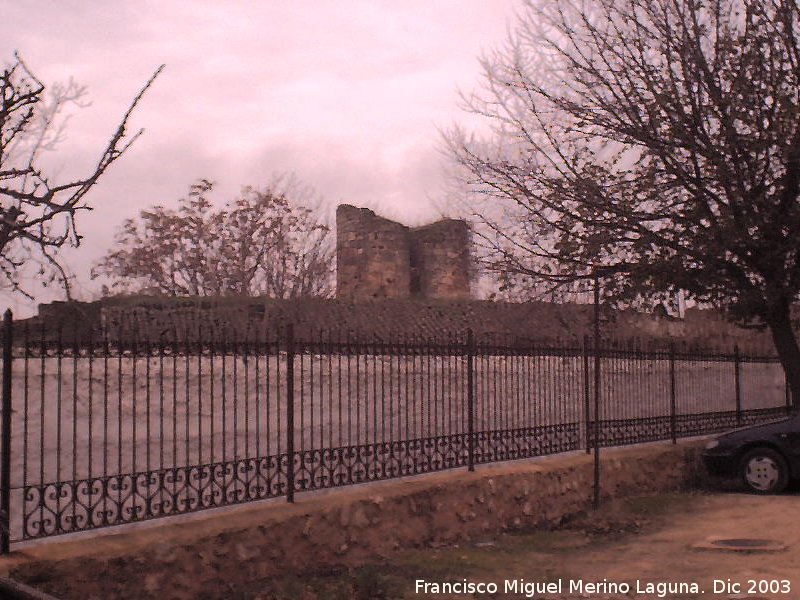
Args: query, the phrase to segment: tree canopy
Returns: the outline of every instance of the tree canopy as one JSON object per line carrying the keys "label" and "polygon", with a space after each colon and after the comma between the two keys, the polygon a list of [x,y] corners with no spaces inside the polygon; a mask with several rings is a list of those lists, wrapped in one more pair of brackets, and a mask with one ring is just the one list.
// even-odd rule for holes
{"label": "tree canopy", "polygon": [[477,197],[474,208],[490,269],[557,284],[589,280],[600,271],[607,298],[624,301],[658,297],[684,289],[689,298],[723,307],[733,319],[757,320],[769,327],[796,399],[800,397],[800,353],[790,322],[790,308],[800,292],[800,56],[798,4],[789,0],[557,0],[528,3],[506,45],[483,58],[483,91],[465,99],[469,110],[488,119],[492,135],[478,136],[456,127],[446,136],[450,151]]}
{"label": "tree canopy", "polygon": [[[133,99],[93,167],[83,177],[70,181],[57,182],[55,174],[48,174],[41,164],[42,153],[55,150],[64,137],[66,121],[61,113],[69,105],[85,107],[86,88],[71,80],[66,84],[56,84],[48,88],[36,77],[19,56],[15,54],[14,61],[0,71],[0,278],[5,285],[30,297],[25,278],[36,276],[44,284],[59,280],[70,297],[69,276],[57,256],[59,249],[66,244],[78,247],[82,238],[77,229],[76,214],[91,209],[84,198],[110,166],[125,153],[142,133],[141,129],[130,135],[128,122],[136,106],[163,68],[159,67]],[[33,265],[39,272],[29,270]]]}
{"label": "tree canopy", "polygon": [[[208,198],[214,184],[207,180],[201,180],[191,186],[188,196],[180,200],[177,210],[156,206],[140,212],[139,219],[127,219],[115,238],[115,245],[93,269],[94,276],[105,275],[112,278],[114,288],[126,291],[152,290],[168,296],[221,296],[242,295],[290,298],[305,296],[329,296],[332,290],[333,246],[329,228],[318,216],[319,202],[313,198],[313,192],[290,178],[279,178],[264,189],[245,188],[240,196],[217,210]],[[311,201],[313,207],[303,206],[303,201]]]}

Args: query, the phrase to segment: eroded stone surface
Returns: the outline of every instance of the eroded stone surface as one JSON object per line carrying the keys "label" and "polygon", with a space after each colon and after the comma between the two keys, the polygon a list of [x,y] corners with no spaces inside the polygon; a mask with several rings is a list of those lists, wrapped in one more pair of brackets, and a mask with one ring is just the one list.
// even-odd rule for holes
{"label": "eroded stone surface", "polygon": [[413,229],[377,215],[371,210],[343,204],[337,208],[337,298],[347,300],[365,300],[414,297],[445,299],[467,299],[470,294],[470,237],[468,225],[462,220],[445,219],[429,225]]}

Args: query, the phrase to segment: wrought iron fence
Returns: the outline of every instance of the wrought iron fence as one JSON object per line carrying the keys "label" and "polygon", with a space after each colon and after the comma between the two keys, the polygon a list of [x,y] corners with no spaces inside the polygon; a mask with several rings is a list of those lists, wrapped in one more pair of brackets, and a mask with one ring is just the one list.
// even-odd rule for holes
{"label": "wrought iron fence", "polygon": [[[106,329],[97,334],[18,327],[14,328],[8,312],[4,324],[1,509],[3,552],[13,542],[103,527],[279,496],[292,500],[299,492],[568,451],[698,435],[782,416],[789,407],[783,371],[774,357],[688,353],[669,348],[593,348],[586,340],[577,344],[489,343],[473,339],[471,332],[433,339],[397,335],[389,340],[369,340],[333,331],[295,339],[292,327],[268,329],[227,340],[226,328],[203,328],[141,340]],[[597,412],[593,400],[596,390],[601,401]]]}

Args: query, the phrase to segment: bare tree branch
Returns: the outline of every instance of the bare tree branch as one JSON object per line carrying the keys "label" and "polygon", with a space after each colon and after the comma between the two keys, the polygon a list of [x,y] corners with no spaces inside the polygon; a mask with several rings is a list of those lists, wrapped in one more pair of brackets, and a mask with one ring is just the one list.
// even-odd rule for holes
{"label": "bare tree branch", "polygon": [[[64,266],[58,261],[57,252],[66,243],[77,247],[81,240],[75,218],[77,212],[92,209],[82,200],[109,167],[127,151],[144,130],[131,134],[127,132],[129,117],[165,66],[159,67],[133,99],[90,174],[76,180],[56,185],[37,165],[41,152],[54,150],[63,139],[68,117],[59,121],[59,116],[67,105],[82,107],[89,105],[83,100],[87,89],[71,80],[65,85],[52,85],[50,100],[45,97],[46,87],[15,52],[14,62],[0,71],[0,260],[2,264],[2,275],[13,290],[22,291],[21,268],[34,262],[40,265],[40,275],[52,276],[61,281],[66,295],[70,297],[69,278]],[[54,280],[45,278],[42,283]]]}
{"label": "bare tree branch", "polygon": [[613,270],[604,287],[609,300],[623,303],[664,298],[682,289],[693,299],[727,308],[732,318],[757,319],[769,326],[796,397],[800,399],[800,348],[775,333],[790,329],[789,308],[800,292],[800,71],[797,3],[789,0],[557,0],[529,1],[507,45],[483,60],[484,92],[464,99],[467,110],[485,118],[493,133],[480,138],[457,127],[445,133],[445,143],[472,195],[471,209],[485,265],[510,286],[516,281],[550,290],[561,285],[574,287],[600,268]]}

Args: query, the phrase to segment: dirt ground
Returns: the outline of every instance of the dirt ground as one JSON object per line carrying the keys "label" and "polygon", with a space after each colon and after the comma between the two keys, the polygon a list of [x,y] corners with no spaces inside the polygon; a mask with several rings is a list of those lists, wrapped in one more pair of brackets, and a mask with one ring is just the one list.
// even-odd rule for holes
{"label": "dirt ground", "polygon": [[[800,519],[796,518],[800,502],[800,493],[796,490],[780,496],[761,497],[730,491],[702,492],[643,497],[605,504],[597,513],[586,513],[552,531],[516,532],[474,544],[403,552],[387,563],[252,583],[247,589],[229,590],[226,594],[212,597],[282,600],[349,599],[370,600],[416,598],[533,598],[542,600],[585,599],[595,600],[668,598],[673,599],[800,599]],[[693,545],[714,538],[765,538],[785,543],[785,550],[766,553],[696,549]],[[415,581],[421,579],[429,583],[457,582],[496,583],[499,590],[494,594],[452,594],[415,591]],[[561,581],[561,591],[537,592],[535,588],[519,588],[517,593],[504,591],[505,579],[554,584]],[[667,582],[685,584],[682,590],[670,588]],[[584,588],[569,590],[582,580]],[[588,582],[599,584],[593,591],[587,586]],[[626,582],[631,589],[619,588]]]}

